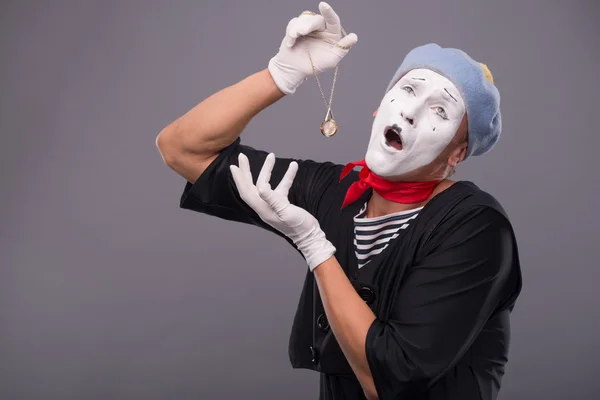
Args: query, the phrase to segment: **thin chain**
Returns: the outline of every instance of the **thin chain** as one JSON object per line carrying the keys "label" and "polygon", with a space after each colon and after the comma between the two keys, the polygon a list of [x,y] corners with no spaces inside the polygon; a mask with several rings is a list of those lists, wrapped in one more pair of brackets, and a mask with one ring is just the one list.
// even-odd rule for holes
{"label": "thin chain", "polygon": [[315,77],[321,94],[326,107],[329,109],[327,110],[331,109],[332,102],[337,76],[339,65],[339,63],[336,65],[333,80],[332,87],[329,100],[329,104],[328,104],[323,90],[315,67],[309,52],[307,48],[307,50],[308,55],[313,71],[313,73]]}
{"label": "thin chain", "polygon": [[[321,85],[318,75],[307,46],[306,48],[313,72],[313,74],[315,77],[321,94],[326,107],[328,108],[328,112],[331,108],[332,102],[338,71],[339,65],[339,61],[335,68],[333,80],[332,87],[329,100],[329,105],[328,103]],[[325,41],[338,47],[347,50],[352,46],[341,46],[336,42],[330,39],[324,37],[316,31],[306,36],[320,39]],[[299,15],[316,15],[316,13],[309,11],[304,11]],[[339,26],[343,35],[342,37],[347,35],[343,27]]]}

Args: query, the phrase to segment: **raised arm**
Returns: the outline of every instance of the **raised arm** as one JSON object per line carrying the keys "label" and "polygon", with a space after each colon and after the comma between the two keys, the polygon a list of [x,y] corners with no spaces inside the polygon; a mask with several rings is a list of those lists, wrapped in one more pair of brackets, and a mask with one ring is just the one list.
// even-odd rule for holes
{"label": "raised arm", "polygon": [[278,52],[269,62],[267,68],[251,75],[239,82],[213,94],[164,128],[157,137],[156,144],[166,164],[189,182],[194,183],[223,149],[234,142],[254,116],[286,95],[293,94],[303,81],[313,73],[313,65],[317,72],[324,72],[335,67],[358,39],[354,33],[341,38],[341,26],[338,17],[328,4],[322,2],[318,5],[322,14],[302,15],[289,21]]}

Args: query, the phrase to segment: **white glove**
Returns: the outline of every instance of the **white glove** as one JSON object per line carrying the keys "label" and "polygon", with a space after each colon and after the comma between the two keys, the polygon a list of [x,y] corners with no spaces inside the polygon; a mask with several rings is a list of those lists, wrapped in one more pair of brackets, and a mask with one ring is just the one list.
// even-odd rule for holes
{"label": "white glove", "polygon": [[351,47],[357,42],[358,38],[356,34],[352,33],[342,37],[342,28],[339,17],[328,3],[322,2],[318,6],[321,14],[309,15],[302,15],[293,19],[288,23],[285,36],[276,55],[270,59],[268,66],[271,75],[276,84],[282,92],[288,95],[293,94],[301,83],[313,73],[313,68],[311,64],[311,57],[317,74],[334,68],[348,52]]}
{"label": "white glove", "polygon": [[269,183],[271,172],[275,162],[275,157],[272,152],[268,155],[257,179],[256,186],[253,181],[248,159],[244,154],[240,153],[238,157],[239,167],[231,164],[230,169],[235,183],[241,198],[258,214],[261,219],[291,239],[303,255],[311,271],[335,254],[336,249],[326,238],[316,218],[307,211],[290,203],[288,199],[288,193],[296,174],[298,167],[297,162],[291,162],[289,167],[276,189],[272,190]]}

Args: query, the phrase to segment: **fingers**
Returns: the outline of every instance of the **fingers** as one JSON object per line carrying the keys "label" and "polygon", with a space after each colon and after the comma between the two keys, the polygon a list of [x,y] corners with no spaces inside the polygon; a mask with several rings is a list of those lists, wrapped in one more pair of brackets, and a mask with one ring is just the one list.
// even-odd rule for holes
{"label": "fingers", "polygon": [[299,17],[293,18],[288,24],[286,31],[286,45],[291,48],[295,43],[297,38],[308,35],[310,33],[316,31],[323,31],[326,29],[326,25],[324,17],[320,15],[302,15]]}
{"label": "fingers", "polygon": [[292,47],[295,43],[297,36],[297,31],[296,24],[298,20],[298,16],[289,21],[286,30],[285,43],[288,47]]}
{"label": "fingers", "polygon": [[[296,161],[292,161],[289,165],[287,170],[274,192],[287,197],[290,188],[295,178],[298,168],[298,164]],[[274,153],[269,153],[266,158],[258,177],[256,183],[257,188],[268,186],[270,187],[270,181],[272,173],[276,160]]]}
{"label": "fingers", "polygon": [[238,156],[238,162],[239,166],[231,165],[230,168],[231,173],[241,198],[250,205],[253,206],[258,197],[254,188],[253,179],[248,159],[246,155],[241,152]]}
{"label": "fingers", "polygon": [[244,182],[243,178],[241,177],[241,173],[240,169],[236,166],[234,165],[230,165],[230,169],[233,179],[241,198],[244,200],[248,199],[247,198],[247,187]]}
{"label": "fingers", "polygon": [[266,202],[277,214],[281,215],[281,211],[282,213],[289,204],[289,202],[286,197],[281,196],[280,194],[272,190],[270,184],[264,184],[257,187],[260,198]]}
{"label": "fingers", "polygon": [[324,2],[319,2],[319,8],[320,12],[324,19],[326,23],[326,31],[338,34],[341,30],[340,19],[338,15],[328,3]]}
{"label": "fingers", "polygon": [[252,178],[252,172],[250,169],[250,163],[247,156],[243,153],[238,154],[238,161],[240,173],[239,175],[241,187],[237,187],[239,191],[243,191],[247,201],[251,199],[250,198],[252,193],[252,186],[254,181]]}
{"label": "fingers", "polygon": [[289,203],[287,196],[298,169],[298,163],[294,161],[291,162],[284,176],[275,190],[272,190],[269,182],[276,159],[273,153],[268,154],[262,167],[255,185],[254,185],[248,158],[245,154],[241,153],[238,156],[238,162],[239,166],[230,165],[230,170],[235,184],[241,197],[247,204],[258,212],[263,208],[261,200],[265,202],[275,211],[279,213],[285,209]]}
{"label": "fingers", "polygon": [[297,38],[307,35],[312,32],[317,31],[324,31],[326,28],[326,24],[322,15],[304,15],[292,19],[288,25],[286,32],[286,44],[291,48],[295,43]]}
{"label": "fingers", "polygon": [[276,197],[274,192],[271,188],[269,184],[262,184],[264,185],[257,186],[258,192],[260,197],[268,204],[272,207],[276,202]]}
{"label": "fingers", "polygon": [[346,47],[348,48],[351,47],[357,43],[358,39],[357,35],[354,33],[350,33],[342,38],[338,43],[339,46]]}
{"label": "fingers", "polygon": [[295,25],[297,37],[307,35],[312,32],[317,31],[323,31],[326,29],[326,25],[324,17],[320,15],[304,15],[299,17]]}
{"label": "fingers", "polygon": [[275,163],[275,156],[273,153],[269,153],[266,158],[262,168],[257,179],[256,186],[258,187],[269,183],[271,176],[272,170]]}
{"label": "fingers", "polygon": [[279,194],[286,197],[288,196],[289,190],[295,178],[298,168],[298,162],[292,161],[289,166],[281,181],[275,190]]}
{"label": "fingers", "polygon": [[242,153],[241,152],[238,156],[238,161],[240,172],[240,177],[243,179],[244,183],[249,185],[253,183],[253,178],[252,176],[248,158]]}
{"label": "fingers", "polygon": [[250,187],[252,184],[252,178],[251,174],[248,160],[246,156],[241,152],[238,156],[238,162],[239,166],[231,165],[230,170],[236,186],[240,195],[243,199],[247,199],[250,193]]}

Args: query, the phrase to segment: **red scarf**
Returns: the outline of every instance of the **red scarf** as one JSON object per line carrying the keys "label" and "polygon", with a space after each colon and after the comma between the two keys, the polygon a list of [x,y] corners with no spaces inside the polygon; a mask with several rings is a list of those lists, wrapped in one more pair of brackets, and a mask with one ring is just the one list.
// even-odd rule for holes
{"label": "red scarf", "polygon": [[415,182],[393,182],[380,177],[370,171],[367,166],[365,160],[348,163],[344,168],[340,177],[340,181],[357,166],[363,167],[359,174],[359,180],[353,183],[349,188],[343,203],[342,208],[356,201],[370,187],[386,200],[406,204],[414,204],[425,200],[430,197],[437,185],[441,181]]}

